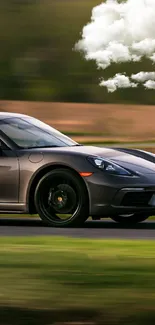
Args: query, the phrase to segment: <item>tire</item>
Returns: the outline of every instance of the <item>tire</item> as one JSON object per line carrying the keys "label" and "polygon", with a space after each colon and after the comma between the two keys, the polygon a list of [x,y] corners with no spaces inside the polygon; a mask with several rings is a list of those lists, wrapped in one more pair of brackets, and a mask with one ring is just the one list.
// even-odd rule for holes
{"label": "tire", "polygon": [[150,216],[144,216],[144,214],[138,214],[134,213],[136,214],[128,214],[115,216],[111,217],[111,219],[118,223],[125,224],[123,225],[128,225],[132,224],[132,225],[142,222],[148,218]]}
{"label": "tire", "polygon": [[60,227],[79,226],[83,224],[89,216],[89,211],[88,196],[87,191],[80,177],[76,176],[72,171],[65,169],[55,169],[43,176],[40,180],[36,188],[34,198],[37,211],[41,219],[49,226]]}

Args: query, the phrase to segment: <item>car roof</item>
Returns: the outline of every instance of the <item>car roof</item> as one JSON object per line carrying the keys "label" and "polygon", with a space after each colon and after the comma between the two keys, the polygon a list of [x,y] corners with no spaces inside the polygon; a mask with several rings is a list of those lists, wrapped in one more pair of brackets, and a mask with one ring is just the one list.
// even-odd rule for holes
{"label": "car roof", "polygon": [[8,112],[0,112],[0,120],[7,118],[11,118],[15,117],[22,118],[31,117],[25,114],[23,114]]}

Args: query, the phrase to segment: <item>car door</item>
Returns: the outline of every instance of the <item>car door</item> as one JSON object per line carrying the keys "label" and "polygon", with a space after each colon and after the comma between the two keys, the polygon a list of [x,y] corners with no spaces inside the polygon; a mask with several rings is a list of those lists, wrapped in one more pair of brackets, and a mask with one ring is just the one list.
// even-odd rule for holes
{"label": "car door", "polygon": [[19,166],[18,159],[14,151],[6,146],[2,140],[1,138],[0,141],[0,204],[7,203],[18,203],[19,199]]}

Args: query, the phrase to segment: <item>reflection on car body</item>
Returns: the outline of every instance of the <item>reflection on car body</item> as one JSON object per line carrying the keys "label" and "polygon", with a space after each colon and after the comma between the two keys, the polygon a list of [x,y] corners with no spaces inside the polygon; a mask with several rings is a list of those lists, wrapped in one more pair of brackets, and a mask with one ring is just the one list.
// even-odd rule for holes
{"label": "reflection on car body", "polygon": [[106,148],[102,148],[90,146],[84,146],[79,144],[50,126],[32,117],[22,114],[4,113],[0,113],[0,213],[21,213],[38,214],[47,225],[63,227],[68,226],[76,226],[82,224],[90,215],[94,219],[109,217],[118,222],[125,223],[134,223],[142,221],[155,213],[155,159],[153,154],[134,149]]}

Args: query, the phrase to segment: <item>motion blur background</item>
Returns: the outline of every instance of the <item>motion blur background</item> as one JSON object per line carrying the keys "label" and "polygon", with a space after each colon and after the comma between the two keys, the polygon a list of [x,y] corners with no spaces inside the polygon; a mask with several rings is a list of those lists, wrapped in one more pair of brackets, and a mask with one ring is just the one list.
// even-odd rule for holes
{"label": "motion blur background", "polygon": [[[75,43],[79,40],[81,31],[86,22],[90,22],[91,11],[94,6],[101,2],[98,0],[26,0],[1,0],[0,17],[0,38],[1,42],[0,61],[0,95],[1,99],[49,101],[76,102],[107,103],[113,103],[154,104],[155,98],[155,92],[151,91],[142,91],[139,89],[120,90],[113,94],[108,94],[107,90],[98,86],[98,79],[103,76],[103,71],[97,70],[94,62],[87,62],[77,53],[73,49]],[[118,72],[126,71],[129,75],[133,69],[137,73],[142,69],[148,71],[152,68],[152,62],[142,61],[141,63],[116,65],[104,72],[105,78],[112,76]]]}
{"label": "motion blur background", "polygon": [[[103,145],[120,145],[140,147],[154,151],[155,135],[154,123],[155,119],[155,91],[141,88],[123,89],[110,94],[103,87],[99,87],[99,78],[103,76],[103,71],[97,70],[94,62],[88,62],[78,53],[73,50],[75,43],[79,40],[82,27],[90,20],[92,8],[101,2],[98,0],[0,0],[0,111],[9,111],[29,114],[48,123],[69,135],[79,142]],[[153,240],[137,240],[93,239],[100,236],[97,228],[105,228],[105,221],[97,223],[92,238],[86,239],[65,238],[48,236],[25,236],[25,225],[29,234],[45,233],[42,225],[32,220],[27,222],[14,215],[18,220],[17,224],[1,215],[0,262],[0,325],[28,325],[71,324],[118,325],[122,324],[133,325],[155,324],[155,283],[154,279],[155,269],[155,244]],[[150,61],[144,60],[139,63],[113,65],[104,71],[105,80],[118,72],[136,73],[142,70],[153,71]],[[155,224],[153,220],[133,230],[135,237],[142,238],[141,229],[145,229],[153,235],[155,230]],[[107,222],[106,227],[109,238],[109,228],[120,227]],[[73,236],[78,237],[77,230],[73,230]],[[129,226],[127,232],[130,237],[132,230]],[[15,238],[16,231],[22,238]],[[4,238],[6,232],[10,236]],[[111,234],[116,232],[113,228]]]}
{"label": "motion blur background", "polygon": [[[127,142],[134,141],[154,141],[154,124],[155,112],[154,108],[155,96],[155,90],[145,90],[141,87],[137,88],[119,90],[113,93],[108,93],[106,88],[98,87],[99,80],[103,75],[103,70],[97,70],[94,62],[84,60],[83,56],[74,51],[74,46],[81,36],[82,27],[90,20],[92,8],[101,2],[97,0],[21,0],[0,0],[0,38],[1,42],[0,61],[0,109],[5,110],[23,112],[42,119],[62,131],[66,132],[78,141],[87,143],[102,142],[111,143],[123,141]],[[105,80],[118,72],[136,73],[142,70],[152,71],[152,62],[144,60],[139,63],[113,65],[104,71]],[[23,101],[17,103],[11,101]]]}

